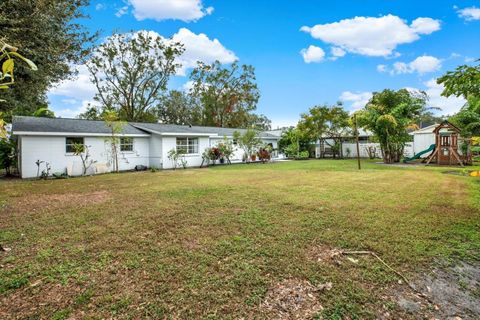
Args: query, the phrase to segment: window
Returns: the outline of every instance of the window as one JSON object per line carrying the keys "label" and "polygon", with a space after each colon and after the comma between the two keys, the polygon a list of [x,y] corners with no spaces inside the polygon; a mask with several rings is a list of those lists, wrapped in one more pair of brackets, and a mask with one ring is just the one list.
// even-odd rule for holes
{"label": "window", "polygon": [[120,151],[123,152],[132,152],[133,150],[133,138],[129,138],[125,137],[124,138],[120,138]]}
{"label": "window", "polygon": [[83,146],[84,144],[84,138],[82,137],[67,137],[66,140],[66,153],[74,153],[75,151],[74,145],[78,144]]}
{"label": "window", "polygon": [[194,154],[198,153],[198,138],[177,138],[176,143],[176,147],[178,152],[181,152],[185,154]]}

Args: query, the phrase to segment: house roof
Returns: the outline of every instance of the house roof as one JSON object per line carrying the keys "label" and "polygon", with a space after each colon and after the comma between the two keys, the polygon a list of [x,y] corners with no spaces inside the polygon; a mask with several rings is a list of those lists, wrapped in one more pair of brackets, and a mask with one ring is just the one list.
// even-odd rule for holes
{"label": "house roof", "polygon": [[[14,134],[25,133],[75,133],[82,134],[86,133],[91,134],[110,134],[111,130],[106,126],[104,121],[62,118],[50,118],[21,116],[14,116],[12,123],[12,130]],[[147,133],[129,124],[126,124],[122,129],[121,135],[145,135]]]}
{"label": "house roof", "polygon": [[[57,118],[48,118],[21,116],[15,116],[13,119],[13,134],[38,133],[94,134],[99,135],[110,134],[110,129],[106,126],[104,121],[100,121],[79,119]],[[174,125],[168,124],[131,122],[126,124],[120,134],[127,135],[147,135],[151,133],[170,135],[180,135],[184,134],[193,135],[204,135],[208,136],[217,135],[221,137],[226,136],[232,136],[235,131],[243,133],[247,129],[223,128],[213,127],[191,126]],[[259,136],[263,138],[269,138],[278,139],[276,136],[262,131]]]}
{"label": "house roof", "polygon": [[[248,129],[230,128],[211,127],[199,126],[191,126],[177,125],[157,123],[135,123],[130,124],[137,128],[149,132],[163,134],[196,134],[212,136],[213,135],[217,135],[221,137],[226,136],[233,136],[234,132],[238,131],[243,134]],[[274,135],[267,132],[260,132],[259,136],[263,138],[279,138]]]}
{"label": "house roof", "polygon": [[434,129],[440,124],[434,124],[429,126],[428,126],[418,130],[411,132],[411,134],[426,134],[433,133]]}

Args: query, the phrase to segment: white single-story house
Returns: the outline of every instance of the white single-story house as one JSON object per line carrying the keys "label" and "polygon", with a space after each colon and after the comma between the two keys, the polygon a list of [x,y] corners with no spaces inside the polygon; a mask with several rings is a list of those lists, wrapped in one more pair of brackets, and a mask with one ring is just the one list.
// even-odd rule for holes
{"label": "white single-story house", "polygon": [[[12,123],[12,135],[18,139],[18,166],[22,178],[38,177],[38,172],[44,170],[47,163],[51,168],[50,173],[67,173],[71,175],[81,175],[83,167],[80,156],[74,154],[73,144],[82,144],[88,147],[91,158],[95,163],[92,167],[93,173],[97,172],[94,167],[112,168],[111,144],[108,139],[111,135],[110,130],[103,121],[60,118],[47,118],[15,116]],[[162,169],[169,169],[174,167],[173,163],[168,157],[168,152],[173,149],[180,149],[185,152],[185,158],[188,167],[199,167],[202,163],[202,154],[205,149],[215,146],[226,138],[232,140],[235,131],[242,133],[245,129],[174,125],[157,123],[138,123],[130,122],[125,124],[118,135],[120,139],[119,156],[119,170],[134,170],[137,165]],[[278,146],[279,137],[265,132],[260,132],[259,136],[264,144],[270,144],[275,150]],[[244,151],[237,147],[231,161],[242,161]],[[39,169],[37,161],[41,164]]]}

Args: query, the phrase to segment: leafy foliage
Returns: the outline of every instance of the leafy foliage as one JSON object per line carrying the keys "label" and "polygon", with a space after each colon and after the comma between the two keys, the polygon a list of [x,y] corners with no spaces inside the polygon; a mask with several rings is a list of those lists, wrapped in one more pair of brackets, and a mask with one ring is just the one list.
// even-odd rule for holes
{"label": "leafy foliage", "polygon": [[448,97],[452,95],[458,96],[462,96],[466,98],[472,95],[480,98],[480,65],[472,66],[467,65],[463,65],[456,68],[455,71],[450,71],[441,77],[437,79],[437,84],[443,84],[445,88],[441,95]]}
{"label": "leafy foliage", "polygon": [[119,136],[123,129],[126,124],[124,121],[120,121],[118,115],[115,111],[109,110],[104,110],[102,117],[105,122],[105,124],[110,130],[110,136],[106,140],[110,145],[110,156],[112,157],[113,171],[118,173],[119,169],[119,160],[118,162],[119,145],[120,141]]}
{"label": "leafy foliage", "polygon": [[170,76],[174,75],[180,66],[174,60],[184,51],[180,43],[173,43],[145,31],[132,34],[114,34],[104,43],[95,49],[91,58],[87,65],[97,90],[94,99],[102,104],[102,110],[90,110],[81,116],[89,115],[94,116],[106,110],[113,110],[117,112],[121,120],[130,121],[154,121],[155,117],[153,110],[161,101]]}
{"label": "leafy foliage", "polygon": [[54,118],[55,116],[54,112],[46,107],[39,107],[33,114],[33,116],[38,117]]}
{"label": "leafy foliage", "polygon": [[[37,0],[1,0],[0,5],[0,27],[2,31],[2,35],[6,37],[5,41],[20,49],[17,53],[11,54],[11,58],[16,58],[26,61],[15,65],[15,86],[1,93],[3,99],[9,102],[0,104],[0,110],[5,112],[7,121],[10,121],[11,115],[32,115],[37,105],[46,105],[46,92],[53,85],[74,75],[75,73],[74,65],[82,62],[89,52],[89,46],[96,37],[88,32],[80,23],[82,19],[87,18],[82,9],[89,5],[89,0],[77,0],[73,1],[51,0],[47,1]],[[33,66],[30,62],[24,60],[21,56],[27,57],[38,66],[38,71],[32,73]]]}
{"label": "leafy foliage", "polygon": [[480,98],[472,95],[467,99],[467,102],[458,113],[448,119],[450,121],[462,130],[461,135],[467,137],[476,136],[480,136]]}
{"label": "leafy foliage", "polygon": [[251,129],[247,129],[242,135],[239,131],[235,131],[233,136],[240,148],[244,151],[246,160],[249,161],[250,156],[254,155],[255,153],[256,148],[260,146],[262,142],[258,135],[258,131]]}
{"label": "leafy foliage", "polygon": [[228,127],[239,127],[244,128],[253,126],[259,129],[270,129],[270,121],[263,115],[257,115],[250,113],[256,109],[256,105],[260,97],[260,93],[255,82],[256,78],[253,66],[247,65],[240,66],[236,63],[231,64],[229,68],[225,68],[217,61],[210,65],[199,62],[197,67],[191,73],[190,78],[193,83],[193,88],[190,92],[201,105],[201,117],[198,124],[207,126]]}
{"label": "leafy foliage", "polygon": [[305,135],[305,133],[298,129],[299,128],[291,127],[282,132],[282,134],[278,144],[279,151],[284,153],[286,156],[291,157],[297,156],[299,152],[304,151],[310,152],[311,146],[311,141],[309,137]]}
{"label": "leafy foliage", "polygon": [[413,92],[403,89],[396,91],[386,89],[381,92],[376,92],[364,108],[357,113],[358,122],[359,126],[371,131],[375,134],[381,146],[383,159],[385,163],[398,162],[403,154],[405,144],[410,138],[407,132],[407,128],[413,124],[425,109],[426,99],[426,94],[422,92]]}
{"label": "leafy foliage", "polygon": [[160,122],[164,123],[182,125],[196,125],[201,124],[201,115],[202,111],[200,106],[191,95],[183,91],[172,90],[162,97],[160,103],[154,110],[156,117]]}
{"label": "leafy foliage", "polygon": [[169,160],[171,160],[173,165],[173,169],[176,170],[177,167],[181,165],[185,170],[187,166],[187,162],[185,158],[185,154],[181,151],[177,150],[176,148],[172,148],[167,154]]}
{"label": "leafy foliage", "polygon": [[310,108],[309,112],[302,114],[297,128],[304,133],[306,137],[308,137],[311,142],[315,142],[321,138],[326,138],[334,141],[331,147],[335,155],[340,155],[341,143],[344,137],[350,133],[349,122],[349,116],[348,112],[344,110],[342,104],[338,104],[333,106],[317,106]]}
{"label": "leafy foliage", "polygon": [[16,144],[14,140],[10,139],[4,139],[0,138],[0,169],[4,169],[8,176],[11,172],[11,169],[15,167],[16,167],[17,162],[16,149]]}

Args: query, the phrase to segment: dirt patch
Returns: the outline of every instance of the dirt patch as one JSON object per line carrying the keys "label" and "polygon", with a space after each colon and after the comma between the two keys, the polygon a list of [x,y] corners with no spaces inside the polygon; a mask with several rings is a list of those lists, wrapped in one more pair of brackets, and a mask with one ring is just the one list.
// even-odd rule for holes
{"label": "dirt patch", "polygon": [[53,210],[74,207],[79,207],[106,202],[110,197],[110,192],[104,190],[86,193],[41,194],[34,195],[17,200],[12,204],[10,206],[13,211],[17,212],[34,211]]}
{"label": "dirt patch", "polygon": [[4,296],[0,299],[0,319],[17,319],[34,318],[42,316],[55,310],[60,310],[69,307],[74,299],[82,290],[80,287],[72,285],[48,284],[38,286],[34,283],[23,289],[17,291],[10,295]]}
{"label": "dirt patch", "polygon": [[439,308],[435,313],[442,318],[452,318],[459,317],[463,319],[480,319],[480,262],[469,263],[465,262],[460,262],[454,265],[449,265],[442,263],[433,269],[431,273],[424,275],[415,281],[414,285],[427,295]]}
{"label": "dirt patch", "polygon": [[331,289],[332,285],[331,283],[324,284],[317,286],[312,285],[309,281],[296,279],[287,279],[272,286],[267,293],[265,300],[261,303],[261,308],[268,314],[269,318],[280,319],[308,319],[313,317],[323,310],[323,308],[317,297],[320,292]]}
{"label": "dirt patch", "polygon": [[307,254],[310,259],[316,262],[325,263],[333,263],[339,265],[342,263],[342,259],[346,258],[342,255],[342,251],[341,249],[324,245],[319,245],[311,247]]}

